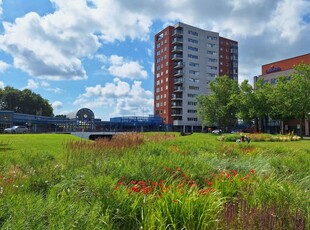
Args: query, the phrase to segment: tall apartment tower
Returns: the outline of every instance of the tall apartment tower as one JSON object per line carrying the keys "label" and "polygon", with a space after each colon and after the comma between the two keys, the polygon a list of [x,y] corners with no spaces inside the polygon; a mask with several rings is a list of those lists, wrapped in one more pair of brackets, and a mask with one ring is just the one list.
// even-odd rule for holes
{"label": "tall apartment tower", "polygon": [[154,54],[155,58],[154,73],[154,113],[162,117],[165,124],[172,130],[186,132],[201,131],[201,123],[197,117],[197,111],[196,107],[197,103],[196,96],[203,94],[204,95],[210,94],[209,83],[219,76],[223,75],[227,75],[234,80],[238,80],[238,43],[234,41],[219,36],[219,33],[203,30],[180,22],[175,25],[167,27],[155,35],[155,50]]}

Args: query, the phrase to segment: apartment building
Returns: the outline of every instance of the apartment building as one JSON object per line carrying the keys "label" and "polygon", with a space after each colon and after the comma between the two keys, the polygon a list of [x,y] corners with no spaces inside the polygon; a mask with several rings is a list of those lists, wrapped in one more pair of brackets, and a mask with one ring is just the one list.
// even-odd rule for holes
{"label": "apartment building", "polygon": [[196,107],[197,103],[196,96],[210,94],[209,83],[219,76],[226,75],[230,76],[233,80],[238,80],[238,42],[225,38],[219,36],[219,33],[205,30],[179,22],[173,26],[169,26],[164,29],[155,35],[154,70],[154,114],[158,115],[163,118],[163,122],[172,130],[186,132],[201,131],[201,123],[197,117],[197,111]]}

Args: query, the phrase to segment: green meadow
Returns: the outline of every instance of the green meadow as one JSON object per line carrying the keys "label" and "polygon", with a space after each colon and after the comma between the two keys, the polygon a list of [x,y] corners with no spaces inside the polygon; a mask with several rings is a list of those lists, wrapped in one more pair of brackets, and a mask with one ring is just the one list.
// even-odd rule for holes
{"label": "green meadow", "polygon": [[102,139],[94,141],[85,140],[68,134],[48,134],[0,135],[0,229],[139,229],[289,229],[310,229],[310,195],[310,140],[290,140],[283,138],[279,141],[269,136],[259,141],[255,141],[256,136],[250,143],[237,143],[233,141],[222,141],[233,137],[228,136],[224,138],[210,134],[197,133],[187,136],[181,136],[177,133],[153,133],[139,134],[132,133],[114,136],[112,140]]}

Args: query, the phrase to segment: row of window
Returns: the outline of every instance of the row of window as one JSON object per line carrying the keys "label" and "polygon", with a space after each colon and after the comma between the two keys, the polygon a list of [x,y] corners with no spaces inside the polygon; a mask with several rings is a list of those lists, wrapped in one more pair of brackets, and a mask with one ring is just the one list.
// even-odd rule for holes
{"label": "row of window", "polygon": [[[156,66],[156,71],[158,71],[163,68],[164,68],[164,65],[162,64]],[[165,64],[166,67],[169,65],[168,60]]]}
{"label": "row of window", "polygon": [[187,120],[190,121],[197,121],[199,119],[192,117],[188,117]]}
{"label": "row of window", "polygon": [[[164,88],[163,87],[159,87],[157,88],[156,88],[155,92],[158,93],[164,91]],[[166,85],[165,88],[165,90],[168,90],[168,85]]]}
{"label": "row of window", "polygon": [[158,63],[166,59],[167,59],[167,55],[162,56],[160,59],[160,57],[156,59],[156,63]]}
{"label": "row of window", "polygon": [[167,94],[162,94],[164,95],[158,95],[156,96],[156,100],[159,100],[167,97]]}
{"label": "row of window", "polygon": [[199,87],[197,86],[189,86],[189,90],[199,90]]}
{"label": "row of window", "polygon": [[[162,72],[158,73],[160,72],[156,73],[156,78],[158,78],[164,75],[164,72],[161,71]],[[165,72],[167,75],[169,73],[168,68]],[[168,78],[166,78],[166,82],[168,82]]]}

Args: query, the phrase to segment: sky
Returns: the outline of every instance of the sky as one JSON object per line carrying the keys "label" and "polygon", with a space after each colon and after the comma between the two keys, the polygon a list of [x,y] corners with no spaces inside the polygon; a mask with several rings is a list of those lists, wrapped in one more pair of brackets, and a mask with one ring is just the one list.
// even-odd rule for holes
{"label": "sky", "polygon": [[246,79],[253,84],[253,76],[261,75],[261,65],[305,54],[310,52],[310,0],[144,0],[0,0],[0,88],[10,86],[20,90],[29,89],[47,99],[52,106],[56,115],[64,115],[82,108],[90,108],[94,113],[96,118],[107,120],[112,117],[132,115],[146,116],[153,113],[154,35],[167,26],[181,22],[207,30],[217,32],[222,36],[238,41],[239,47],[239,83]]}

